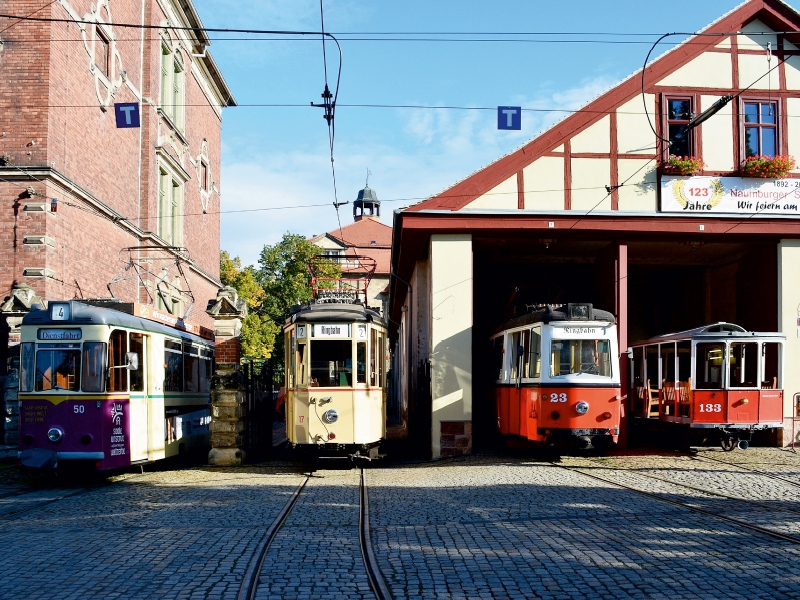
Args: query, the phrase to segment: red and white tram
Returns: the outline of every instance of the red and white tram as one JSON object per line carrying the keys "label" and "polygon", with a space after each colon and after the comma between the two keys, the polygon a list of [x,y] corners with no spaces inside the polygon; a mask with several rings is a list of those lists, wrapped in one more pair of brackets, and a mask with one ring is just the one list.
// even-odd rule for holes
{"label": "red and white tram", "polygon": [[618,342],[615,318],[611,313],[593,308],[592,304],[568,304],[560,311],[551,306],[533,310],[502,325],[492,337],[498,432],[509,437],[509,444],[525,440],[553,445],[565,443],[583,448],[605,448],[616,442],[619,434],[621,407]]}
{"label": "red and white tram", "polygon": [[785,335],[780,333],[760,333],[747,331],[738,325],[720,322],[691,330],[659,336],[631,345],[630,397],[633,418],[641,418],[640,425],[646,425],[648,420],[656,420],[680,426],[684,429],[713,429],[718,434],[722,448],[729,451],[735,448],[746,449],[754,430],[783,427],[782,359]]}

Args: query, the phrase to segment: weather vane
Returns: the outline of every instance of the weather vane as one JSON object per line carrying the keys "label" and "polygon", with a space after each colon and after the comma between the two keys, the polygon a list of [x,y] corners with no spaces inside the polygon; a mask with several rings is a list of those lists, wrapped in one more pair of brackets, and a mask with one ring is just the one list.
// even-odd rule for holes
{"label": "weather vane", "polygon": [[373,174],[372,173],[367,167],[367,172],[366,183],[365,187],[368,187],[368,184],[369,176]]}

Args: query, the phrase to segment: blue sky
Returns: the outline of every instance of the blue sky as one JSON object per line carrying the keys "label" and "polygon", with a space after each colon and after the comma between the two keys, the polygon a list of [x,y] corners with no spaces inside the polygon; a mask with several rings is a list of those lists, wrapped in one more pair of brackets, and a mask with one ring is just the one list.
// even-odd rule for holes
{"label": "blue sky", "polygon": [[[652,42],[663,32],[698,30],[738,5],[730,0],[674,0],[667,2],[569,0],[562,2],[531,0],[404,0],[400,2],[357,0],[325,0],[325,29],[336,34],[426,32],[579,32],[579,36],[549,35],[528,36],[533,42],[342,41],[343,60],[339,104],[372,104],[480,107],[518,105],[529,108],[576,109],[641,67]],[[324,83],[322,48],[319,39],[226,41],[213,33],[212,53],[240,104],[299,104],[303,107],[240,107],[224,110],[221,186],[222,248],[254,265],[263,246],[277,242],[286,231],[310,236],[337,228],[326,126],[321,109],[307,107],[309,102],[319,102]],[[340,209],[342,225],[352,222],[352,201],[364,184],[367,167],[373,172],[369,182],[382,202],[382,221],[390,225],[393,211],[436,193],[514,149],[564,116],[564,112],[523,113],[522,132],[497,131],[495,111],[429,109],[359,108],[340,106],[336,113],[335,165],[340,202],[351,201]],[[193,0],[206,27],[320,31],[319,0]],[[329,84],[334,87],[338,58],[334,45],[327,44]],[[235,213],[230,211],[305,205],[325,203],[329,206]],[[601,33],[652,34],[640,37],[597,35]],[[599,40],[636,43],[595,43]],[[671,46],[661,45],[656,56]]]}

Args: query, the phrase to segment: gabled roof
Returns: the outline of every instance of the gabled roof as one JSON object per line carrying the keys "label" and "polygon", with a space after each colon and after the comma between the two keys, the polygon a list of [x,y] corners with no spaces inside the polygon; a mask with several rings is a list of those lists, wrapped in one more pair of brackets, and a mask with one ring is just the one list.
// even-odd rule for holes
{"label": "gabled roof", "polygon": [[[401,212],[414,212],[426,210],[457,211],[508,179],[543,155],[554,150],[568,139],[606,116],[619,106],[641,94],[641,68],[622,82],[514,151],[500,158],[432,197],[408,208]],[[645,71],[645,79],[649,87],[720,42],[720,38],[709,34],[738,32],[745,24],[757,18],[772,29],[796,31],[800,28],[800,14],[787,4],[779,0],[748,0],[702,30],[703,36],[692,36],[649,64]],[[796,45],[800,45],[800,35],[785,35],[786,39]],[[648,92],[652,93],[654,89],[647,87]]]}
{"label": "gabled roof", "polygon": [[353,246],[361,248],[391,248],[392,232],[392,227],[384,224],[377,220],[369,218],[362,218],[362,219],[344,227],[326,233],[327,236],[347,246]]}

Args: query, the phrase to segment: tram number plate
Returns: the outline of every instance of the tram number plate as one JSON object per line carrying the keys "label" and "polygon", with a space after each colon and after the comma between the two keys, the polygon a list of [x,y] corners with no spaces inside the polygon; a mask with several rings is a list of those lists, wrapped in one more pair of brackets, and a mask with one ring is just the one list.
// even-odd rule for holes
{"label": "tram number plate", "polygon": [[709,403],[704,404],[702,402],[699,406],[699,412],[704,413],[722,413],[722,405],[718,403],[715,404]]}
{"label": "tram number plate", "polygon": [[554,393],[550,394],[550,401],[551,403],[556,402],[560,402],[564,403],[567,402],[567,394],[565,393]]}

